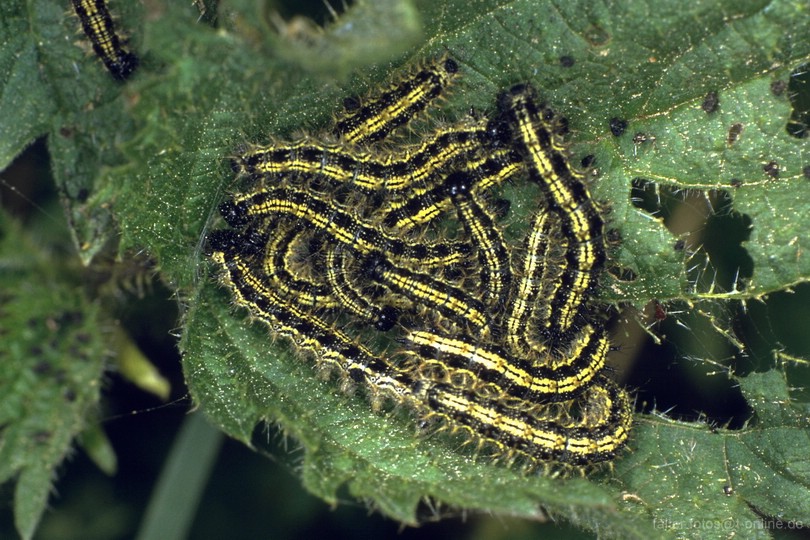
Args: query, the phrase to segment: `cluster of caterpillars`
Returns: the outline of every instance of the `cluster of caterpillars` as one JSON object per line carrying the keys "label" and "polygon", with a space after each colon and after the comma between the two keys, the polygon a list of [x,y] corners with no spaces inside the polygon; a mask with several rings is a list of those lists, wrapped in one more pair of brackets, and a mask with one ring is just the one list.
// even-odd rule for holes
{"label": "cluster of caterpillars", "polygon": [[[603,323],[590,303],[606,258],[603,218],[581,175],[571,167],[563,140],[567,122],[539,103],[530,85],[517,85],[500,95],[493,116],[471,115],[455,124],[440,126],[416,143],[402,144],[395,133],[446,93],[460,70],[456,61],[444,56],[405,75],[377,95],[363,99],[349,98],[326,141],[313,138],[247,149],[233,160],[234,171],[250,178],[250,187],[221,205],[220,211],[229,227],[209,234],[208,249],[237,303],[299,350],[343,375],[345,381],[365,387],[375,408],[388,399],[412,408],[421,419],[460,432],[498,457],[520,458],[530,464],[559,463],[583,465],[611,460],[628,440],[633,410],[627,393],[603,374],[610,343]],[[505,239],[507,206],[492,191],[505,182],[528,181],[539,186],[542,200],[522,243]]]}

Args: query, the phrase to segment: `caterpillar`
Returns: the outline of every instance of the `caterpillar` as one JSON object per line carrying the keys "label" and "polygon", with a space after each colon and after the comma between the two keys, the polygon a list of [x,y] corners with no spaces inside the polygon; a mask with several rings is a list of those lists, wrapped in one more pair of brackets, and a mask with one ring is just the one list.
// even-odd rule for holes
{"label": "caterpillar", "polygon": [[[390,201],[382,222],[387,228],[404,231],[411,231],[435,220],[453,208],[451,197],[445,180],[428,189],[424,189],[405,198]],[[457,165],[457,169],[448,175],[464,173],[471,180],[472,193],[482,193],[515,177],[522,169],[522,159],[517,152],[510,148],[495,149],[489,154],[481,156],[469,156],[467,160]]]}
{"label": "caterpillar", "polygon": [[468,430],[470,436],[506,455],[522,455],[531,460],[551,460],[578,465],[602,462],[611,459],[627,440],[632,417],[627,396],[612,383],[602,378],[587,391],[596,395],[584,406],[590,412],[580,419],[532,414],[532,403],[519,399],[502,400],[484,397],[470,389],[434,381],[396,367],[341,331],[317,317],[286,302],[268,287],[239,252],[239,246],[225,236],[213,235],[209,240],[212,258],[226,271],[223,279],[237,299],[237,303],[246,307],[276,334],[290,339],[299,351],[312,354],[321,363],[335,368],[349,380],[365,385],[371,392],[373,404],[388,399],[407,404],[428,420],[435,417],[451,426],[461,426]]}
{"label": "caterpillar", "polygon": [[[501,124],[491,129],[509,133],[524,158],[531,179],[541,187],[549,208],[558,217],[563,234],[568,241],[568,248],[565,254],[567,264],[551,308],[551,314],[546,321],[553,321],[557,330],[564,333],[573,326],[577,317],[582,313],[587,299],[596,287],[598,273],[605,260],[604,221],[580,174],[575,171],[564,154],[564,147],[548,120],[548,111],[538,106],[534,90],[530,85],[516,85],[500,97],[501,116],[497,121]],[[547,338],[553,337],[554,332],[548,332]]]}
{"label": "caterpillar", "polygon": [[[633,417],[628,394],[603,375],[611,342],[602,323],[593,318],[591,300],[606,258],[603,217],[581,176],[570,164],[562,138],[567,124],[539,103],[530,85],[517,85],[499,96],[494,117],[477,117],[437,129],[413,145],[391,144],[382,151],[372,145],[391,136],[445,93],[459,69],[454,60],[444,57],[417,70],[364,102],[350,99],[332,131],[339,142],[310,139],[249,149],[234,158],[235,173],[249,176],[255,185],[222,204],[219,210],[231,229],[210,234],[211,256],[236,301],[276,334],[290,339],[295,348],[368,389],[374,409],[386,398],[408,406],[424,421],[433,420],[505,455],[525,457],[531,463],[551,461],[582,465],[613,459],[626,443]],[[542,202],[520,247],[510,245],[488,193],[492,188],[524,176],[539,186]],[[303,237],[317,244],[305,261],[296,255]]]}
{"label": "caterpillar", "polygon": [[495,220],[478,200],[472,189],[472,179],[468,174],[456,172],[451,174],[446,180],[446,187],[457,210],[459,219],[476,245],[481,263],[481,283],[484,290],[483,303],[494,308],[500,308],[505,305],[512,279],[512,271],[509,256],[503,236],[495,225]]}
{"label": "caterpillar", "polygon": [[346,258],[341,247],[334,247],[328,250],[325,263],[327,279],[331,286],[335,296],[343,308],[361,319],[372,323],[375,328],[380,331],[390,330],[397,323],[397,311],[393,306],[387,305],[380,307],[374,305],[365,298],[362,292],[358,292],[348,278],[348,273],[346,269]]}
{"label": "caterpillar", "polygon": [[486,334],[489,330],[489,321],[485,307],[481,302],[458,288],[441,282],[424,273],[414,272],[398,266],[379,256],[367,257],[364,263],[364,274],[388,287],[393,291],[411,299],[417,304],[432,309],[463,327]]}
{"label": "caterpillar", "polygon": [[411,261],[426,268],[434,268],[453,264],[464,261],[471,252],[470,244],[463,242],[442,242],[413,244],[362,221],[336,205],[313,194],[289,189],[259,189],[246,195],[237,197],[221,206],[220,211],[232,227],[244,226],[252,220],[283,216],[299,220],[308,226],[323,232],[333,240],[363,254],[386,252],[399,259]]}
{"label": "caterpillar", "polygon": [[369,193],[380,191],[396,194],[412,189],[426,189],[438,179],[438,171],[468,153],[476,151],[489,137],[486,122],[478,121],[441,128],[421,143],[392,154],[359,151],[337,144],[326,145],[306,139],[295,143],[252,148],[233,158],[232,167],[236,173],[256,178],[304,175],[315,176],[330,183],[336,187],[344,185]]}
{"label": "caterpillar", "polygon": [[135,54],[125,49],[122,44],[123,40],[118,35],[115,30],[114,24],[105,0],[72,0],[74,9],[80,20],[84,33],[91,42],[94,51],[101,60],[114,79],[124,81],[129,78],[138,66],[139,60]]}
{"label": "caterpillar", "polygon": [[458,73],[459,67],[454,59],[447,57],[442,57],[436,61],[428,63],[413,73],[406,76],[379,95],[362,103],[357,100],[345,100],[346,114],[337,120],[333,132],[347,142],[358,145],[381,140],[387,137],[396,129],[410,122],[417,114],[421,112],[433,101],[444,93]]}
{"label": "caterpillar", "polygon": [[511,355],[499,347],[485,344],[479,339],[443,335],[427,330],[410,331],[403,340],[416,350],[421,357],[442,359],[447,365],[447,371],[458,369],[470,370],[482,381],[497,386],[499,393],[533,401],[543,400],[549,402],[564,401],[572,399],[585,391],[605,365],[605,360],[609,347],[609,341],[604,331],[587,324],[578,335],[577,339],[561,360],[552,365],[551,358],[542,363],[534,359],[524,359]]}

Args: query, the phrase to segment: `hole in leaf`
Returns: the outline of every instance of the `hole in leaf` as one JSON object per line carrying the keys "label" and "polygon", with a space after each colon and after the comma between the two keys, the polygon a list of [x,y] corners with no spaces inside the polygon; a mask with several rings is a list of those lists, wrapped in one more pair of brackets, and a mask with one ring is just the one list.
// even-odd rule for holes
{"label": "hole in leaf", "polygon": [[302,17],[316,22],[320,27],[333,21],[335,14],[340,14],[346,11],[354,2],[350,0],[342,2],[329,2],[317,1],[283,0],[280,2],[275,3],[275,8],[284,19],[289,20],[294,17]]}
{"label": "hole in leaf", "polygon": [[788,86],[788,96],[792,105],[793,109],[790,120],[787,125],[787,130],[789,134],[797,138],[804,138],[808,136],[808,124],[810,124],[810,64],[803,64],[792,72]]}
{"label": "hole in leaf", "polygon": [[687,257],[687,273],[695,291],[725,291],[740,290],[744,285],[744,280],[753,276],[753,260],[741,244],[749,238],[752,225],[751,218],[732,209],[733,198],[726,190],[700,190],[663,186],[643,178],[637,178],[632,181],[631,201],[637,208],[662,219],[665,225],[673,234],[679,237],[678,247],[685,250]]}
{"label": "hole in leaf", "polygon": [[[718,319],[727,315],[699,312],[681,303],[664,303],[656,301],[647,306],[645,313],[650,329],[663,339],[659,345],[651,339],[643,339],[633,350],[629,347],[620,350],[635,358],[625,385],[634,390],[636,397],[636,410],[645,413],[662,412],[671,418],[688,422],[705,421],[713,425],[740,430],[750,418],[752,413],[736,382],[728,376],[729,370],[740,362],[741,353],[716,331],[712,324],[722,324]],[[625,332],[642,331],[631,329],[636,323],[628,323]],[[621,340],[622,331],[616,335]]]}

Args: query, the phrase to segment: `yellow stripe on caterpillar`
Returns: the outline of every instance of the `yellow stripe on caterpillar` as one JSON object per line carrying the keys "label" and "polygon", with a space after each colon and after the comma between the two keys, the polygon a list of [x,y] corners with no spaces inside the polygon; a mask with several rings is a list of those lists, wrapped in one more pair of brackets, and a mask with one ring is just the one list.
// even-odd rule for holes
{"label": "yellow stripe on caterpillar", "polygon": [[440,128],[419,144],[401,149],[395,153],[378,153],[362,151],[337,144],[327,145],[306,139],[295,143],[255,147],[235,157],[231,165],[237,173],[257,178],[266,178],[303,175],[326,181],[334,187],[346,186],[368,193],[379,191],[394,195],[402,194],[411,189],[426,190],[440,182],[439,172],[455,160],[464,159],[467,154],[476,153],[488,136],[485,121],[465,121],[457,125]]}
{"label": "yellow stripe on caterpillar", "polygon": [[361,220],[356,216],[312,194],[288,189],[258,189],[245,195],[240,195],[220,206],[220,211],[232,227],[244,227],[253,220],[278,217],[299,219],[307,226],[324,232],[335,241],[361,254],[387,253],[399,261],[408,261],[425,268],[443,267],[466,261],[472,250],[469,244],[464,242],[439,242],[414,244],[386,232]]}
{"label": "yellow stripe on caterpillar", "polygon": [[427,63],[415,71],[402,77],[386,90],[361,102],[357,100],[348,100],[344,102],[347,110],[336,122],[334,133],[351,144],[366,144],[386,138],[396,129],[405,125],[444,93],[457,75],[459,67],[455,60],[445,56]]}
{"label": "yellow stripe on caterpillar", "polygon": [[575,325],[575,319],[582,311],[596,286],[599,272],[604,264],[605,256],[604,223],[597,206],[582,178],[571,166],[563,151],[564,145],[552,127],[544,118],[544,112],[537,103],[533,89],[527,85],[517,85],[501,96],[502,122],[511,133],[523,155],[531,178],[541,187],[549,207],[559,218],[562,231],[568,241],[568,249],[565,256],[568,262],[566,270],[563,274],[563,284],[559,289],[562,293],[552,305],[551,319],[556,327],[566,332]]}
{"label": "yellow stripe on caterpillar", "polygon": [[467,337],[442,335],[434,331],[422,330],[408,332],[404,339],[421,357],[436,359],[446,362],[448,372],[458,369],[473,370],[484,383],[497,385],[503,393],[529,400],[560,401],[570,400],[583,392],[604,368],[606,356],[610,347],[608,338],[603,330],[588,325],[579,332],[567,353],[557,358],[546,357],[541,359],[533,358],[525,359],[513,356],[500,347],[487,344]]}
{"label": "yellow stripe on caterpillar", "polygon": [[94,51],[104,64],[114,79],[124,81],[131,75],[139,64],[137,56],[123,47],[123,41],[118,35],[115,30],[114,24],[105,0],[72,0],[74,9],[80,20],[84,33],[91,42]]}

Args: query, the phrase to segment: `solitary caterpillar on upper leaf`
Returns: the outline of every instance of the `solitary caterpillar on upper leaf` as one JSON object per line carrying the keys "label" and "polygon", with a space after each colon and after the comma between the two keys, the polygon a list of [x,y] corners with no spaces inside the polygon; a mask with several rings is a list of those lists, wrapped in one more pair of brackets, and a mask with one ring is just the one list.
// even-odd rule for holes
{"label": "solitary caterpillar on upper leaf", "polygon": [[105,0],[72,0],[74,9],[80,19],[84,33],[92,43],[93,49],[115,80],[124,81],[134,72],[139,62],[135,54],[123,48],[121,39],[115,31],[114,24]]}

